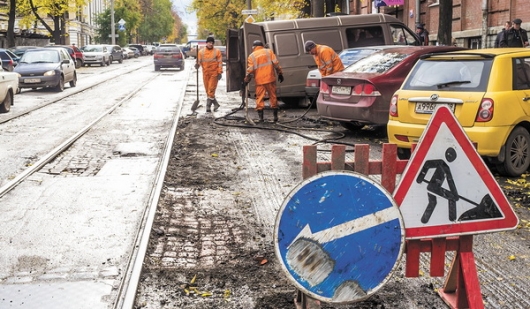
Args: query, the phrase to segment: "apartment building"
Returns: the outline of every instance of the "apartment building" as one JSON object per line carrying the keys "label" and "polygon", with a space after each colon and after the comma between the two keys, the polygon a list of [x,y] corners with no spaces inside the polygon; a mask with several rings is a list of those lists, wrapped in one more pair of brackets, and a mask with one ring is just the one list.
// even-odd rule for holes
{"label": "apartment building", "polygon": [[[523,21],[521,27],[530,31],[530,10],[527,10],[528,0],[452,0],[453,7],[452,20],[452,36],[458,46],[470,48],[486,48],[493,47],[497,33],[502,30],[504,23],[519,18]],[[395,16],[414,30],[416,23],[423,23],[428,31],[430,44],[437,44],[437,39],[439,16],[439,5],[441,1],[451,1],[449,0],[403,0],[403,5],[379,7],[374,7],[374,1],[358,0],[351,0],[349,4],[350,14],[367,14],[377,12],[389,14]]]}

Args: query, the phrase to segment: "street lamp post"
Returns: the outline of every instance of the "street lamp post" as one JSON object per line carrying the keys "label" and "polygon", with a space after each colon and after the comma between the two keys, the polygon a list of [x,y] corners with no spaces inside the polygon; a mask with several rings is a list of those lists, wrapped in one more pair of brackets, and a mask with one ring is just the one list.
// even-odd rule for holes
{"label": "street lamp post", "polygon": [[111,0],[111,39],[112,45],[114,45],[116,44],[115,35],[115,28],[114,11],[114,0]]}

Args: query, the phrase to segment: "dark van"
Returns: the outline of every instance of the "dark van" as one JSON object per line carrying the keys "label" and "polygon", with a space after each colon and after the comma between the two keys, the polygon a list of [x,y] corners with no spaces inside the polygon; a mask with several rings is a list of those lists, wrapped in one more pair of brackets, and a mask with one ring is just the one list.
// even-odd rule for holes
{"label": "dark van", "polygon": [[[254,40],[260,40],[276,54],[282,68],[285,81],[277,86],[278,98],[289,104],[296,104],[305,102],[305,84],[308,71],[316,67],[313,57],[304,51],[304,42],[311,39],[318,44],[328,45],[338,52],[346,48],[381,45],[420,45],[419,39],[415,33],[395,17],[384,14],[367,14],[365,15],[344,15],[328,17],[246,23],[239,29],[228,29],[227,34],[227,91],[238,91],[242,89],[242,83],[245,75],[247,58],[252,51],[252,44]],[[255,97],[255,87],[251,81],[249,96]]]}

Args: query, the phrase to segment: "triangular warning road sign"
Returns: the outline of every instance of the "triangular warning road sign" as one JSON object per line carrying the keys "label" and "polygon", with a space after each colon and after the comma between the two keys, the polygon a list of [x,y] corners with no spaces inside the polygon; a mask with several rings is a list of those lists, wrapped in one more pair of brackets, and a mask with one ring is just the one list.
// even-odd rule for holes
{"label": "triangular warning road sign", "polygon": [[394,197],[403,216],[406,234],[406,238],[424,238],[483,233],[513,229],[518,225],[518,219],[505,195],[453,114],[447,107],[441,106],[434,113],[426,127],[394,193]]}

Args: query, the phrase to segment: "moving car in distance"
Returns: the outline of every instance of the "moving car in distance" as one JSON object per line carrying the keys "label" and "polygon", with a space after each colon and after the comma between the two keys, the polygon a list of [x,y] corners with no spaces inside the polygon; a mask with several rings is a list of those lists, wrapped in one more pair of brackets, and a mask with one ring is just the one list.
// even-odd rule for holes
{"label": "moving car in distance", "polygon": [[463,48],[452,46],[396,46],[383,49],[361,59],[347,67],[342,71],[322,78],[319,94],[317,100],[317,110],[320,117],[340,122],[342,126],[350,130],[356,130],[368,125],[386,125],[388,121],[389,102],[393,94],[401,85],[413,66],[423,55],[451,51],[462,50]]}
{"label": "moving car in distance", "polygon": [[154,68],[155,71],[158,71],[162,68],[178,68],[182,71],[185,67],[184,55],[180,49],[176,44],[160,44],[156,49],[153,56]]}
{"label": "moving car in distance", "polygon": [[478,153],[503,176],[516,177],[526,172],[530,164],[530,48],[507,48],[505,49],[485,49],[453,52],[444,54],[435,54],[424,57],[417,63],[401,87],[395,93],[390,102],[389,119],[387,130],[389,142],[397,144],[400,157],[405,158],[410,155],[411,146],[419,140],[436,106],[443,105],[449,107],[472,142],[476,144]]}

